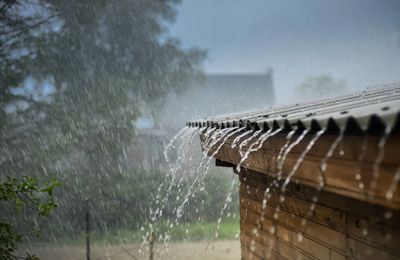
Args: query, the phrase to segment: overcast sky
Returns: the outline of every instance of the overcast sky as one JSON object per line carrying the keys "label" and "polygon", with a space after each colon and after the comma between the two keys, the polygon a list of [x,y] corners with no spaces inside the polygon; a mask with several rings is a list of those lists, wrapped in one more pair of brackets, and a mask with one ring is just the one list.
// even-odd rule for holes
{"label": "overcast sky", "polygon": [[209,50],[209,57],[205,64],[205,70],[210,73],[229,72],[263,72],[269,67],[273,67],[275,72],[275,85],[278,102],[282,103],[292,99],[293,88],[303,81],[305,77],[326,74],[345,80],[351,89],[362,89],[368,86],[400,81],[400,0],[360,0],[356,1],[340,0],[192,0],[184,0],[178,11],[177,19],[171,30],[172,35],[179,37],[185,47],[196,46]]}

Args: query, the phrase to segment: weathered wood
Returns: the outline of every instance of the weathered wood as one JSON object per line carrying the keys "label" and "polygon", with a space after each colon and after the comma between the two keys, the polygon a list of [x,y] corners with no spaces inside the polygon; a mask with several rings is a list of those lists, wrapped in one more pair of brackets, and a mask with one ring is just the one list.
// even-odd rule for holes
{"label": "weathered wood", "polygon": [[[269,199],[267,199],[267,204],[273,208],[279,208],[284,211],[290,214],[293,214],[303,219],[304,218],[335,230],[344,232],[346,228],[346,220],[344,216],[343,212],[319,205],[315,205],[315,211],[314,209],[311,216],[310,213],[310,203],[305,201],[288,196],[274,192],[270,194]],[[249,196],[246,191],[242,185],[240,192],[242,196],[240,202],[253,210],[257,211],[261,210],[261,205],[262,199],[258,198],[260,197],[260,191],[253,195],[258,196],[250,199],[251,195]],[[283,197],[284,201],[280,202],[279,198]],[[253,200],[257,198],[257,201]]]}
{"label": "weathered wood", "polygon": [[[327,195],[323,193],[321,202],[312,203],[312,196],[299,196],[294,187],[303,185],[290,185],[287,193],[283,194],[272,190],[269,194],[264,210],[262,204],[265,189],[269,182],[269,177],[252,171],[240,173],[240,197],[241,235],[246,239],[241,239],[243,250],[253,250],[258,257],[265,259],[266,253],[279,255],[289,259],[376,259],[377,255],[382,255],[384,259],[393,259],[400,258],[400,248],[397,248],[400,240],[400,234],[398,224],[392,224],[391,219],[398,219],[399,212],[393,210],[389,220],[380,214],[370,211],[372,208],[365,207],[364,212],[359,213],[356,208],[370,205],[365,202],[355,201],[360,204],[353,209],[342,207],[343,201],[336,204],[326,199]],[[350,205],[354,200],[330,193],[338,201],[347,199]],[[315,205],[315,209],[309,215],[310,205]],[[243,259],[249,259],[246,254],[242,255]],[[302,192],[301,188],[297,192]]]}
{"label": "weathered wood", "polygon": [[300,259],[318,259],[313,256],[306,253],[300,249],[293,246],[282,239],[264,232],[265,231],[260,231],[260,235],[258,237],[254,237],[252,230],[256,228],[250,224],[242,224],[243,231],[241,235],[244,239],[240,241],[250,250],[254,250],[255,254],[264,259],[273,258]]}
{"label": "weathered wood", "polygon": [[[272,203],[274,197],[282,197],[280,196],[294,198],[300,201],[304,201],[305,205],[306,205],[315,198],[319,199],[316,207],[319,208],[324,207],[324,209],[329,208],[336,211],[330,216],[333,217],[338,214],[336,217],[343,218],[344,211],[345,212],[360,219],[363,219],[374,222],[384,222],[388,228],[393,228],[400,229],[400,212],[396,210],[392,210],[384,207],[357,200],[347,197],[324,191],[318,191],[308,186],[292,183],[287,186],[286,194],[282,194],[280,191],[271,193],[271,199],[267,202]],[[245,170],[240,176],[240,189],[241,193],[253,194],[251,199],[256,199],[261,202],[264,196],[264,192],[271,182],[273,178],[250,170]],[[280,207],[284,207],[285,203],[279,202]],[[386,217],[390,214],[390,218]],[[329,218],[327,222],[331,222]],[[342,230],[344,225],[342,222]],[[316,211],[320,212],[321,210]]]}
{"label": "weathered wood", "polygon": [[[363,145],[365,148],[362,163],[374,163],[379,153],[378,144],[381,138],[378,136],[363,136],[345,135],[342,141],[332,155],[332,159],[346,160],[351,161],[358,161],[359,157],[363,150]],[[399,158],[397,154],[398,150],[397,144],[400,142],[400,136],[394,135],[388,138],[385,147],[385,155],[382,162],[384,164],[392,164],[399,165]],[[316,157],[324,157],[332,144],[336,139],[338,135],[322,135],[310,151],[309,154]],[[287,134],[278,134],[266,140],[261,150],[269,150],[278,153],[280,149],[287,141]],[[308,134],[302,141],[291,150],[291,154],[299,154],[303,152],[310,141],[315,136],[312,134]],[[232,141],[239,133],[228,138],[225,145],[230,145]],[[295,140],[298,136],[294,135],[291,140]]]}
{"label": "weathered wood", "polygon": [[[272,221],[287,229],[293,230],[297,234],[301,233],[305,237],[307,237],[319,243],[345,253],[346,249],[346,235],[342,233],[329,228],[311,221],[307,222],[306,225],[302,225],[302,218],[295,215],[290,214],[282,210],[277,213],[273,207],[267,206],[265,211],[264,220],[260,220],[260,213],[256,214],[251,211],[248,212],[249,217],[249,221],[257,225],[257,222],[261,222],[261,228],[266,231],[270,231],[271,229]],[[256,222],[252,221],[256,219]]]}
{"label": "weathered wood", "polygon": [[356,259],[377,259],[381,260],[388,259],[400,259],[400,255],[396,255],[392,254],[388,251],[381,249],[370,244],[364,243],[360,241],[350,238],[349,241],[349,257]]}
{"label": "weathered wood", "polygon": [[[281,190],[284,179],[289,175],[315,134],[309,134],[288,153],[281,169],[278,168],[278,156],[287,141],[287,134],[278,134],[266,141],[260,149],[250,154],[246,161],[242,162],[239,173],[240,185],[240,218],[242,253],[242,259],[265,259],[269,257],[277,259],[400,259],[400,194],[399,183],[396,184],[395,191],[391,200],[386,196],[393,183],[395,173],[400,167],[400,158],[398,151],[400,135],[393,135],[388,138],[383,149],[379,150],[378,145],[383,139],[379,136],[356,136],[346,135],[326,162],[326,170],[322,171],[321,166],[328,151],[338,137],[337,135],[323,135],[306,155],[285,190]],[[220,165],[236,168],[240,161],[239,146],[232,148],[231,143],[238,133],[228,139],[214,156]],[[242,150],[246,151],[256,138]],[[280,174],[282,178],[279,182],[275,181]],[[292,142],[297,139],[298,135],[291,138]],[[265,198],[267,187],[270,191]],[[211,149],[210,156],[216,151]],[[266,198],[266,206],[262,206]],[[320,184],[323,176],[323,185]]]}
{"label": "weathered wood", "polygon": [[[327,167],[324,173],[325,180],[323,189],[335,193],[371,203],[397,209],[400,209],[400,189],[397,188],[391,200],[386,199],[386,195],[392,184],[395,173],[400,165],[400,156],[397,156],[397,149],[395,143],[400,141],[400,136],[394,136],[390,137],[383,151],[384,155],[381,163],[375,168],[375,162],[377,159],[380,151],[377,147],[380,138],[376,137],[369,137],[365,139],[367,149],[364,150],[363,160],[359,160],[360,154],[363,150],[364,137],[356,136],[345,136],[344,139],[334,152],[331,158],[327,160]],[[335,136],[323,135],[305,157],[303,161],[291,180],[313,187],[319,187],[321,175],[321,162],[325,156],[330,146],[337,137]],[[242,164],[242,167],[273,176],[276,176],[279,172],[277,166],[277,157],[281,148],[286,141],[286,135],[277,135],[266,141],[260,150],[251,153],[247,160]],[[241,160],[237,145],[233,150],[230,143],[234,137],[230,137],[227,141],[216,154],[215,158],[229,165],[237,165]],[[290,173],[297,161],[301,153],[314,135],[309,135],[299,145],[295,146],[285,159],[281,174],[284,178]],[[244,147],[245,152],[248,147]],[[373,169],[378,168],[377,172]],[[211,149],[210,154],[214,151]]]}
{"label": "weathered wood", "polygon": [[397,254],[400,258],[399,240],[400,242],[400,229],[394,228],[389,227],[383,224],[370,221],[363,219],[357,218],[353,216],[347,216],[347,231],[349,236],[357,240],[361,243],[368,244],[379,247],[394,254]]}

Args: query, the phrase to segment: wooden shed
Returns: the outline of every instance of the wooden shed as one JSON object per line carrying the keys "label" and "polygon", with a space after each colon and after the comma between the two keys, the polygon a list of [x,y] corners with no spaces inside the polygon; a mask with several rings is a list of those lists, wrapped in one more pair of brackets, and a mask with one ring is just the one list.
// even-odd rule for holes
{"label": "wooden shed", "polygon": [[400,259],[400,189],[398,189],[400,176],[400,138],[399,140],[400,85],[393,84],[337,98],[317,102],[243,112],[235,114],[219,116],[189,122],[187,126],[200,128],[203,149],[210,156],[215,157],[217,166],[232,167],[240,180],[240,233],[242,259]]}

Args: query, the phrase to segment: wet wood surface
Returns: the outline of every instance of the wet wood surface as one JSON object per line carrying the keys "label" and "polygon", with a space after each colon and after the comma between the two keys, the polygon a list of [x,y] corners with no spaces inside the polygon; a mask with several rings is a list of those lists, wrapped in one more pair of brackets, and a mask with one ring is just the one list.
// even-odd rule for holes
{"label": "wet wood surface", "polygon": [[[285,194],[278,189],[272,189],[266,195],[265,190],[274,179],[254,171],[248,170],[240,173],[240,206],[242,259],[334,259],[400,259],[400,253],[400,215],[398,210],[393,210],[385,207],[372,205],[368,203],[332,193],[308,188],[301,184],[290,184]],[[263,199],[266,199],[266,207],[262,206]]]}
{"label": "wet wood surface", "polygon": [[[389,199],[387,195],[389,190],[393,189],[394,176],[400,165],[400,154],[398,150],[400,146],[400,136],[391,136],[386,140],[384,148],[379,150],[379,143],[384,141],[383,137],[377,136],[345,136],[335,149],[331,157],[326,160],[326,171],[321,172],[321,164],[330,148],[338,137],[337,135],[322,135],[305,157],[294,174],[292,181],[304,184],[313,187],[319,187],[321,183],[320,178],[324,177],[323,189],[338,194],[373,204],[384,206],[395,209],[400,209],[400,197],[399,182],[395,187],[393,196]],[[280,173],[278,157],[282,148],[287,142],[287,134],[277,134],[267,140],[259,150],[251,153],[241,166],[270,176],[276,176],[281,173],[283,179],[290,173],[311,140],[316,135],[312,134],[306,135],[304,139],[289,152],[284,162]],[[222,164],[235,166],[240,163],[239,145],[232,149],[231,144],[237,134],[228,138],[214,157]],[[243,147],[244,153],[256,138],[253,139],[249,144]],[[293,135],[291,142],[297,139],[299,135]],[[209,154],[213,154],[216,150],[210,149]]]}

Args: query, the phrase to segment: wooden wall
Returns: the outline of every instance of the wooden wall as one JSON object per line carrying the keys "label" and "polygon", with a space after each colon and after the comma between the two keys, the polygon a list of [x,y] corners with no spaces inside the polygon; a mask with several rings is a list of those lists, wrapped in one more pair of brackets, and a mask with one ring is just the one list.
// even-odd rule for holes
{"label": "wooden wall", "polygon": [[[249,170],[243,169],[240,174],[240,209],[241,245],[242,259],[366,259],[400,259],[400,216],[399,211],[375,205],[324,191],[319,192],[311,187],[293,183],[289,184],[287,192],[283,194],[277,191],[272,191],[267,198],[267,206],[263,209],[262,204],[265,189],[271,184],[272,179],[264,174]],[[315,210],[310,210],[316,198]]]}
{"label": "wooden wall", "polygon": [[[400,210],[400,181],[396,186],[392,199],[387,199],[386,195],[394,181],[395,175],[400,166],[400,159],[398,149],[400,142],[400,135],[390,136],[383,150],[384,156],[381,163],[377,165],[378,172],[374,171],[375,162],[380,156],[378,146],[381,138],[374,136],[363,137],[359,136],[345,136],[327,163],[327,169],[324,174],[325,178],[324,190],[351,198]],[[305,157],[292,180],[313,187],[318,187],[320,182],[321,163],[337,136],[333,135],[322,135]],[[267,175],[276,176],[278,172],[277,165],[278,165],[277,156],[286,142],[287,134],[279,134],[266,141],[260,149],[252,153],[241,166]],[[300,155],[306,148],[315,134],[309,134],[289,152],[283,165],[282,174],[284,178],[292,170]],[[235,135],[227,140],[214,157],[220,160],[233,165],[237,165],[241,159],[238,149],[238,145],[234,148],[230,147]],[[377,182],[375,187],[371,184],[375,181]],[[245,146],[243,151],[247,150],[249,146]],[[292,142],[299,137],[294,136]],[[360,161],[360,154],[364,155]],[[365,145],[365,151],[362,150]]]}

